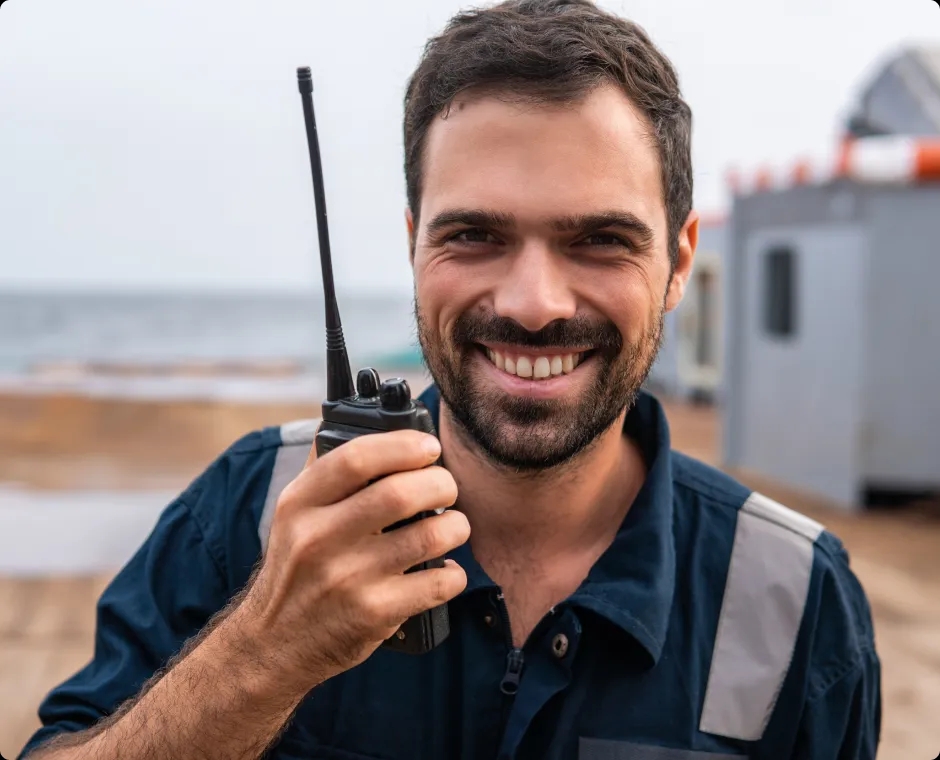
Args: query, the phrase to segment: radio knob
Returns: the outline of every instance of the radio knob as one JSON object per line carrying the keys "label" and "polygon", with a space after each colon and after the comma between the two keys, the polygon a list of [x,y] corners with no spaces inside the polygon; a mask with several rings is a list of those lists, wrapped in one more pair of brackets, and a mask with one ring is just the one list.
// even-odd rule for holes
{"label": "radio knob", "polygon": [[358,395],[363,398],[372,398],[379,394],[380,379],[376,370],[371,368],[365,368],[358,372],[356,385]]}
{"label": "radio knob", "polygon": [[401,378],[392,378],[382,383],[380,391],[380,402],[383,409],[392,412],[399,412],[406,411],[409,407],[411,400],[411,392],[407,381]]}

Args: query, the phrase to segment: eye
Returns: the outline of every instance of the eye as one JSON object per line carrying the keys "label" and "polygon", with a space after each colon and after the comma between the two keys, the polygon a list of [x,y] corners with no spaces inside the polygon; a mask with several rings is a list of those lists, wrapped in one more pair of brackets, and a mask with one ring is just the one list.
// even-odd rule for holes
{"label": "eye", "polygon": [[590,246],[607,247],[630,247],[629,243],[619,236],[613,233],[598,232],[590,235],[582,239],[578,244]]}
{"label": "eye", "polygon": [[486,243],[495,244],[499,242],[495,237],[484,229],[473,228],[460,231],[450,237],[449,240],[457,243],[472,244],[482,244]]}

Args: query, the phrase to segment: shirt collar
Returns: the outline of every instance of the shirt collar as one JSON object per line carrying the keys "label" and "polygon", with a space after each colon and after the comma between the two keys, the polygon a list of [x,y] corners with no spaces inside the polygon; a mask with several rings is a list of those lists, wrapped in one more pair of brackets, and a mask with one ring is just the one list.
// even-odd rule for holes
{"label": "shirt collar", "polygon": [[[670,617],[675,587],[676,563],[673,533],[673,495],[669,430],[665,414],[659,402],[647,392],[642,391],[625,419],[624,432],[639,444],[648,468],[647,477],[610,547],[598,560],[581,586],[569,599],[568,603],[591,611],[607,619],[631,636],[646,651],[654,665],[662,653]],[[475,559],[468,543],[448,555],[464,567],[469,579],[464,594],[496,586]],[[419,397],[431,413],[436,429],[439,429],[439,392],[433,384]]]}

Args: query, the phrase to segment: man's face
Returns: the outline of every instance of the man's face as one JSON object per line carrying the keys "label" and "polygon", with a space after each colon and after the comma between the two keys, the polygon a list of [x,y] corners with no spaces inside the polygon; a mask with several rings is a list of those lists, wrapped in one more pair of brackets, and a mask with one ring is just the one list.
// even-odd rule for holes
{"label": "man's face", "polygon": [[685,229],[685,252],[676,271],[677,285],[670,286],[667,227],[656,147],[640,114],[618,88],[604,85],[575,103],[560,106],[527,104],[489,96],[470,97],[454,104],[446,118],[434,121],[425,144],[422,200],[416,229],[412,227],[415,304],[419,338],[429,369],[453,418],[493,462],[522,471],[542,470],[570,460],[612,425],[634,399],[658,352],[665,311],[678,304],[691,258]]}

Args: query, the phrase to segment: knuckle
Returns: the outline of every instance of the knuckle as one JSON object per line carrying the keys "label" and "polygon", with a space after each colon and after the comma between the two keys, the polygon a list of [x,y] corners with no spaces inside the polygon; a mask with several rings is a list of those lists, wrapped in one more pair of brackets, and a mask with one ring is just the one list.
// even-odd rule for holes
{"label": "knuckle", "polygon": [[450,513],[434,516],[422,521],[423,529],[423,539],[420,549],[424,558],[432,558],[440,556],[461,545],[465,542],[469,532],[465,532],[460,526],[465,519],[461,514],[455,519],[450,518]]}
{"label": "knuckle", "polygon": [[342,594],[349,576],[336,562],[326,562],[319,567],[316,575],[320,586],[332,592],[338,591]]}
{"label": "knuckle", "polygon": [[360,590],[356,596],[356,605],[363,618],[371,623],[381,623],[388,616],[387,605],[381,595],[372,590]]}
{"label": "knuckle", "polygon": [[275,517],[280,515],[282,520],[284,514],[288,514],[294,511],[301,501],[301,490],[298,483],[299,478],[295,478],[282,489],[275,504]]}
{"label": "knuckle", "polygon": [[367,458],[362,450],[361,444],[357,445],[362,438],[351,441],[334,451],[340,453],[339,463],[344,473],[349,479],[356,480],[365,480],[368,476],[368,462]]}
{"label": "knuckle", "polygon": [[323,514],[316,510],[309,510],[292,515],[279,525],[272,525],[272,533],[275,526],[282,537],[282,544],[299,563],[309,565],[313,559],[321,564],[337,554],[336,545],[336,519],[332,516]]}
{"label": "knuckle", "polygon": [[408,511],[413,501],[411,490],[408,485],[407,479],[400,477],[388,477],[382,481],[382,502],[393,512],[404,516]]}
{"label": "knuckle", "polygon": [[397,439],[396,444],[400,446],[402,451],[410,457],[420,460],[426,461],[427,455],[422,446],[428,434],[417,430],[408,429],[408,430],[395,431],[392,435],[395,435]]}
{"label": "knuckle", "polygon": [[415,551],[422,559],[436,555],[442,543],[440,526],[436,524],[440,521],[432,517],[423,520],[419,523],[420,529],[415,532]]}
{"label": "knuckle", "polygon": [[295,526],[292,536],[292,545],[295,553],[300,559],[307,560],[320,556],[325,543],[325,532],[320,525],[311,521],[306,521]]}
{"label": "knuckle", "polygon": [[442,603],[450,598],[450,594],[452,583],[450,577],[445,573],[436,573],[431,584],[431,596],[436,603]]}

